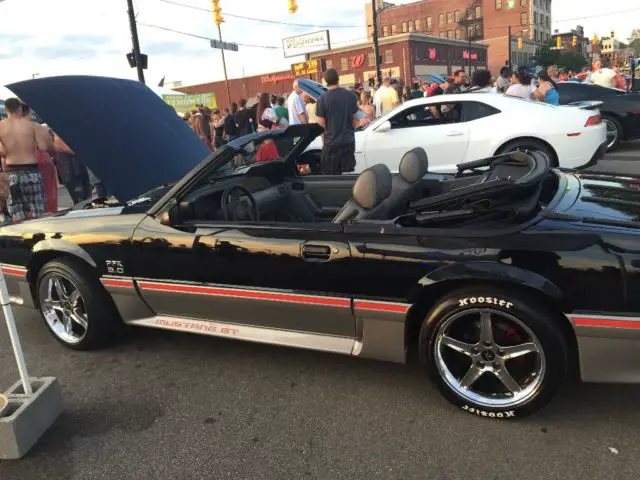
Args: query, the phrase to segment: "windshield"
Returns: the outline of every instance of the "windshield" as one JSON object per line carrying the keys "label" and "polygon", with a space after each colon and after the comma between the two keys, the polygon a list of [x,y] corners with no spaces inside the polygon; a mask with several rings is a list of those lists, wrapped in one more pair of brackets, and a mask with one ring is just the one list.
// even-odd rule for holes
{"label": "windshield", "polygon": [[236,174],[244,172],[253,165],[264,162],[269,162],[283,159],[287,157],[298,143],[304,138],[281,135],[276,133],[268,136],[247,135],[227,145],[221,155],[220,163],[215,168],[212,174],[214,178]]}

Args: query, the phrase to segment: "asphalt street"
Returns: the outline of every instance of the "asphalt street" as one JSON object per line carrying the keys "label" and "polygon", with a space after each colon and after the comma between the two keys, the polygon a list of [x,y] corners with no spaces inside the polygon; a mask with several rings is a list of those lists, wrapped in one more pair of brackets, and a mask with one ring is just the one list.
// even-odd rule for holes
{"label": "asphalt street", "polygon": [[[495,421],[475,417],[452,406],[442,399],[416,362],[403,366],[320,353],[245,343],[186,334],[141,329],[128,331],[121,343],[99,352],[73,352],[56,343],[37,316],[25,310],[16,312],[31,376],[57,376],[63,387],[65,412],[23,460],[0,462],[0,480],[73,479],[406,479],[410,478],[447,479],[636,479],[640,470],[640,410],[640,386],[586,385],[570,379],[548,408],[525,420]],[[640,144],[627,145],[600,162],[595,169],[640,175]],[[4,327],[0,324],[0,388],[6,388],[19,378]]]}

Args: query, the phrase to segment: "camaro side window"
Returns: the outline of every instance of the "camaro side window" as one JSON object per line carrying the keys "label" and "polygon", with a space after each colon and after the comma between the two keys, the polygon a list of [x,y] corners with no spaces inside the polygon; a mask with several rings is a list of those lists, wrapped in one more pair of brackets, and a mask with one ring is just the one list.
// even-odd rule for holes
{"label": "camaro side window", "polygon": [[468,122],[476,120],[500,113],[500,110],[486,104],[478,102],[463,102],[463,121]]}
{"label": "camaro side window", "polygon": [[440,125],[457,121],[460,117],[454,114],[460,108],[460,104],[453,103],[451,104],[420,105],[402,111],[391,118],[390,122],[393,129],[397,129]]}

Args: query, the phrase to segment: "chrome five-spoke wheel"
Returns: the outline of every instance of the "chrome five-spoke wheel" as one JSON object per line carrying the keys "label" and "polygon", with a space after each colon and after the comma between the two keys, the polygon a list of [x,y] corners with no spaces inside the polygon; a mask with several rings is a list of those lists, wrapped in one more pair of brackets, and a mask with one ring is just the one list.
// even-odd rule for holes
{"label": "chrome five-spoke wheel", "polygon": [[451,316],[440,325],[435,338],[434,350],[436,367],[442,379],[460,397],[483,407],[514,408],[527,402],[538,393],[544,377],[546,368],[546,358],[540,342],[532,330],[523,322],[511,314],[493,308],[475,308],[462,311]]}
{"label": "chrome five-spoke wheel", "polygon": [[88,325],[88,318],[84,300],[78,288],[71,279],[57,273],[49,273],[41,284],[40,300],[42,312],[49,327],[56,336],[66,344],[75,344],[80,343],[87,333]]}
{"label": "chrome five-spoke wheel", "polygon": [[610,149],[617,145],[620,133],[615,121],[606,117],[603,119],[606,126],[606,133],[607,149]]}

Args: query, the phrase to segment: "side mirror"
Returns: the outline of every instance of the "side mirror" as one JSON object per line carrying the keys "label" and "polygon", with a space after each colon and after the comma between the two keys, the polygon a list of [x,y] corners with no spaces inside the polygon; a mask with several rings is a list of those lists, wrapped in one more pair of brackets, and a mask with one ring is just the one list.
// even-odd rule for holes
{"label": "side mirror", "polygon": [[391,125],[390,121],[386,121],[382,123],[375,129],[376,134],[377,133],[383,133],[387,132],[391,130]]}

